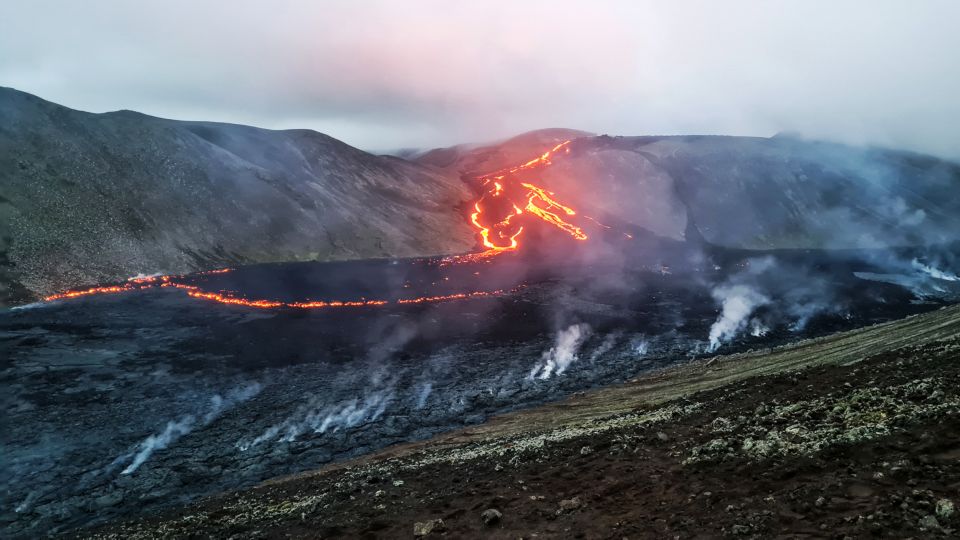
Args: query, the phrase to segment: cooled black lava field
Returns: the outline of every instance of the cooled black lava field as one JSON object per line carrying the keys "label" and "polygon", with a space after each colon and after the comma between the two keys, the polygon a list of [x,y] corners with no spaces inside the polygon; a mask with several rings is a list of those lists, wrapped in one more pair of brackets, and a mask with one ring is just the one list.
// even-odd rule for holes
{"label": "cooled black lava field", "polygon": [[[502,256],[485,261],[454,264],[438,259],[264,265],[238,268],[229,273],[183,277],[183,283],[244,298],[272,298],[284,301],[386,299],[387,305],[322,309],[262,308],[224,304],[189,296],[177,288],[153,288],[37,304],[0,312],[0,379],[4,411],[1,528],[5,538],[64,532],[185,502],[208,495],[483,421],[491,415],[556,399],[589,388],[622,381],[649,370],[681,362],[718,348],[720,352],[763,347],[930,310],[956,298],[959,284],[909,261],[922,254],[791,252],[746,254],[712,248],[677,249],[652,261],[624,249],[614,263],[596,264],[554,255]],[[398,305],[396,299],[498,290],[502,295]],[[744,299],[754,305],[736,321],[736,306]]]}

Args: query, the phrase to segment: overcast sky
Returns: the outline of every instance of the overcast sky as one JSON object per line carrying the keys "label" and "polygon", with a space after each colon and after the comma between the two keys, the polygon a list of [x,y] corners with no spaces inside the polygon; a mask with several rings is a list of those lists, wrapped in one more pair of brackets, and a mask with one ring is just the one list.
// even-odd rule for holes
{"label": "overcast sky", "polygon": [[902,147],[960,159],[960,0],[875,1],[528,1],[299,1],[7,0],[0,7],[0,83],[74,108],[98,112],[127,108],[169,118],[218,120],[275,128],[304,127],[319,130],[363,148],[429,147],[494,139],[541,127],[566,127],[623,135],[700,133],[768,136],[787,129],[811,137]]}

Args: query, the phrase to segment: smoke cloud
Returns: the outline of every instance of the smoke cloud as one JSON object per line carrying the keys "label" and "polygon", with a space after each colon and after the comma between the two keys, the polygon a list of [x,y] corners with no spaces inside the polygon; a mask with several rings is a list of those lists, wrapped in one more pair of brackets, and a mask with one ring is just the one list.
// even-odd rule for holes
{"label": "smoke cloud", "polygon": [[715,323],[710,327],[708,352],[715,352],[724,343],[735,337],[746,325],[747,318],[759,307],[770,303],[770,298],[751,287],[747,285],[720,286],[712,291],[713,298],[722,304],[722,311]]}
{"label": "smoke cloud", "polygon": [[132,474],[157,451],[164,449],[185,435],[197,428],[207,426],[223,413],[237,404],[250,399],[259,393],[263,387],[258,383],[253,383],[243,387],[231,390],[224,396],[217,394],[211,397],[208,408],[203,412],[202,416],[191,414],[183,415],[179,419],[169,421],[163,430],[146,438],[131,452],[114,461],[114,465],[118,465],[133,455],[132,461],[120,473],[124,475]]}
{"label": "smoke cloud", "polygon": [[554,375],[561,375],[572,364],[579,359],[578,352],[581,346],[591,333],[591,329],[589,325],[582,323],[572,325],[557,334],[555,346],[544,352],[540,361],[529,373],[528,380],[538,379],[545,380]]}
{"label": "smoke cloud", "polygon": [[960,277],[953,273],[946,271],[940,269],[921,262],[917,259],[913,259],[911,263],[914,268],[926,274],[935,279],[947,281],[960,281]]}

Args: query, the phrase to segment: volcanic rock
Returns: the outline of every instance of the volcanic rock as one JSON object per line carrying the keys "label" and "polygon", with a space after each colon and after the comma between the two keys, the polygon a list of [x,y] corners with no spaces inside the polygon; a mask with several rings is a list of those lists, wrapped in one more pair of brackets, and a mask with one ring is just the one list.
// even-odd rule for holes
{"label": "volcanic rock", "polygon": [[481,513],[481,518],[485,525],[490,526],[494,525],[499,522],[502,518],[502,513],[495,509],[488,509]]}
{"label": "volcanic rock", "polygon": [[441,532],[445,530],[445,525],[442,519],[436,519],[424,522],[416,522],[414,525],[414,537],[421,537],[426,536],[434,532]]}
{"label": "volcanic rock", "polygon": [[582,506],[582,500],[578,497],[574,497],[571,499],[560,500],[558,514],[570,512],[579,508]]}
{"label": "volcanic rock", "polygon": [[98,507],[103,508],[111,507],[116,505],[122,501],[123,497],[122,493],[118,491],[115,491],[96,498],[95,502]]}

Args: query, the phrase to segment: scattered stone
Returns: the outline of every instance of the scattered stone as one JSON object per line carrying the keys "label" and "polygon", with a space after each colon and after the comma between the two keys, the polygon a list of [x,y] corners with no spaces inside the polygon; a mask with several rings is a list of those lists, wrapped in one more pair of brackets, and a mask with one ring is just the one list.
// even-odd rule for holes
{"label": "scattered stone", "polygon": [[559,509],[557,513],[560,514],[572,511],[582,507],[582,500],[578,497],[574,497],[570,499],[561,500],[559,504]]}
{"label": "scattered stone", "polygon": [[951,518],[955,511],[954,503],[948,499],[940,499],[936,502],[935,511],[937,517],[943,520],[947,520]]}
{"label": "scattered stone", "polygon": [[381,497],[386,494],[384,490],[377,490],[374,495],[376,497]]}
{"label": "scattered stone", "polygon": [[751,530],[750,526],[740,524],[736,524],[731,527],[731,532],[735,535],[741,536],[745,536],[750,534]]}
{"label": "scattered stone", "polygon": [[932,515],[926,515],[919,520],[918,524],[921,529],[932,530],[939,529],[940,525],[937,519]]}
{"label": "scattered stone", "polygon": [[589,446],[583,446],[580,450],[580,454],[584,456],[591,454],[594,450]]}
{"label": "scattered stone", "polygon": [[661,431],[658,431],[656,435],[659,440],[662,441],[667,441],[669,440],[669,436],[665,433]]}
{"label": "scattered stone", "polygon": [[426,536],[434,532],[441,532],[445,530],[445,525],[442,519],[436,519],[425,522],[416,522],[414,525],[414,537],[421,537]]}
{"label": "scattered stone", "polygon": [[499,523],[502,518],[502,514],[500,511],[491,508],[486,510],[481,514],[481,518],[486,526],[491,526]]}

